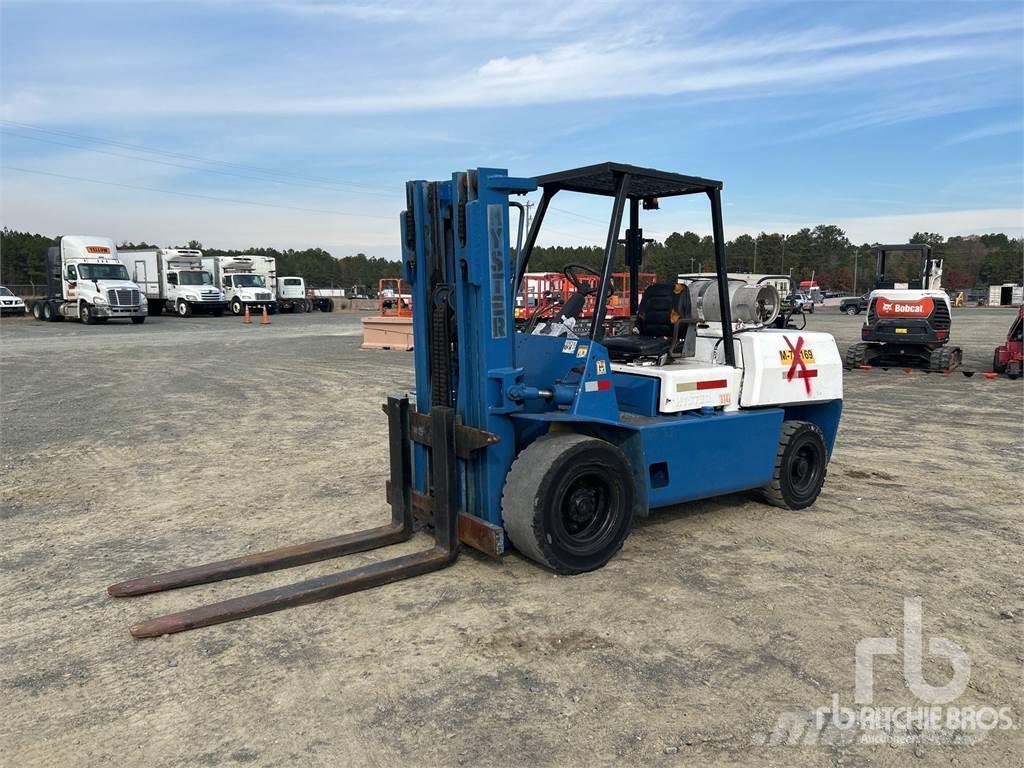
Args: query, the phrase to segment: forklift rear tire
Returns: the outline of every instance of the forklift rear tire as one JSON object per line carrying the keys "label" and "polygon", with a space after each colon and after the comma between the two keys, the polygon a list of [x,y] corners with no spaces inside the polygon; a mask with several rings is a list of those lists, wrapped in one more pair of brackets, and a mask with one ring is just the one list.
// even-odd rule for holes
{"label": "forklift rear tire", "polygon": [[772,483],[761,489],[761,496],[766,503],[788,510],[799,510],[810,506],[816,501],[824,482],[827,473],[828,453],[821,430],[813,423],[793,420],[784,422],[778,449]]}
{"label": "forklift rear tire", "polygon": [[525,556],[561,574],[577,574],[601,568],[620,550],[632,527],[635,490],[631,466],[621,450],[607,441],[576,434],[558,433],[539,438],[519,454],[507,477],[502,498],[502,512],[507,535],[516,548]]}

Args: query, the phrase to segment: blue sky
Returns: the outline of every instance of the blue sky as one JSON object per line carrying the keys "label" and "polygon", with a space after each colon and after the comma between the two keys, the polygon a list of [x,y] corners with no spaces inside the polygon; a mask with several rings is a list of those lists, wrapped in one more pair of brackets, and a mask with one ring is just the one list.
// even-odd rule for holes
{"label": "blue sky", "polygon": [[[1024,4],[1019,2],[609,3],[577,0],[469,3],[218,0],[202,2],[0,2],[0,134],[2,153],[0,220],[7,227],[52,233],[87,232],[169,245],[193,238],[221,247],[321,245],[339,256],[358,251],[395,258],[399,255],[397,220],[407,178],[447,178],[453,170],[485,165],[528,176],[611,159],[725,180],[726,233],[794,230],[819,223],[839,223],[856,242],[902,240],[918,229],[953,234],[1024,230]],[[546,243],[602,243],[606,202],[563,199],[552,216]],[[645,224],[656,238],[677,229],[709,230],[705,207],[679,203]]]}

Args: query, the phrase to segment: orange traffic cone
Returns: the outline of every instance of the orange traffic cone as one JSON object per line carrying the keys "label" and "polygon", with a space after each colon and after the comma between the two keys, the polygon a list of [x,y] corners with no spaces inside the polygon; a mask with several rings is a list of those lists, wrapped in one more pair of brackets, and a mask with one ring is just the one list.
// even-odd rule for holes
{"label": "orange traffic cone", "polygon": [[248,305],[246,305],[244,315],[244,321],[243,319],[244,324],[251,324],[252,322],[251,318],[250,309]]}
{"label": "orange traffic cone", "polygon": [[264,304],[262,312],[262,318],[260,324],[264,325],[271,324],[269,318],[268,309]]}

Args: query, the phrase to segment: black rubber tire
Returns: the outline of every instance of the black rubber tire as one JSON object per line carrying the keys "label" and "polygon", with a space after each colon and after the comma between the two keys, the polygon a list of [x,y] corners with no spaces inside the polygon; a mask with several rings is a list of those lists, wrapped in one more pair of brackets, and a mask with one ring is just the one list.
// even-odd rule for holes
{"label": "black rubber tire", "polygon": [[232,299],[230,303],[230,309],[232,314],[236,316],[241,316],[244,312],[244,306],[240,299],[236,298]]}
{"label": "black rubber tire", "polygon": [[827,475],[828,453],[820,427],[810,422],[792,420],[784,422],[777,452],[772,482],[760,490],[762,499],[768,504],[788,510],[798,510],[811,506],[817,499]]}
{"label": "black rubber tire", "polygon": [[1022,362],[1016,361],[1009,364],[1006,368],[1006,373],[1009,379],[1016,380],[1022,376]]}
{"label": "black rubber tire", "polygon": [[557,433],[539,438],[519,454],[507,476],[502,498],[502,512],[505,529],[511,542],[525,556],[558,573],[574,575],[603,567],[621,548],[632,527],[635,494],[632,470],[626,457],[619,448],[603,440],[571,433]]}
{"label": "black rubber tire", "polygon": [[306,313],[306,307],[305,302],[296,302],[293,306],[293,311],[297,313]]}
{"label": "black rubber tire", "polygon": [[858,309],[854,306],[848,306],[843,312],[848,315],[853,316],[858,314]]}
{"label": "black rubber tire", "polygon": [[44,321],[43,310],[43,302],[38,301],[33,303],[32,308],[32,314],[34,319],[38,321]]}
{"label": "black rubber tire", "polygon": [[136,325],[143,324],[146,320],[146,316],[144,315],[142,316],[133,316],[129,319],[131,319],[131,323]]}
{"label": "black rubber tire", "polygon": [[846,352],[845,361],[846,368],[856,368],[865,364],[867,345],[861,341],[850,346]]}
{"label": "black rubber tire", "polygon": [[79,308],[79,318],[82,323],[86,325],[92,325],[95,323],[95,319],[92,314],[90,306],[86,303],[82,302]]}
{"label": "black rubber tire", "polygon": [[326,302],[326,308],[324,311],[332,313],[335,311],[335,303],[333,299],[328,299]]}
{"label": "black rubber tire", "polygon": [[993,356],[992,371],[998,373],[1002,373],[1006,371],[1006,365],[1000,362],[998,350],[996,350]]}
{"label": "black rubber tire", "polygon": [[52,302],[46,301],[43,305],[42,311],[44,320],[48,322],[55,322],[57,313],[54,310]]}
{"label": "black rubber tire", "polygon": [[191,317],[193,313],[193,309],[190,303],[186,301],[179,300],[176,305],[176,313],[179,317],[186,318]]}

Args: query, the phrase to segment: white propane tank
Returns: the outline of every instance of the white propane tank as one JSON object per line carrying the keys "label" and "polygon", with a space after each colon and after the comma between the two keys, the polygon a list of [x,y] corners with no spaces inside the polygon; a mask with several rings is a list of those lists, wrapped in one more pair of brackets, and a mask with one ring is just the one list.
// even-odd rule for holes
{"label": "white propane tank", "polygon": [[[780,312],[780,297],[776,288],[768,284],[751,285],[741,280],[731,279],[729,285],[731,315],[733,323],[756,324],[771,324]],[[721,315],[717,281],[707,279],[691,281],[688,285],[694,314],[700,322],[721,322]]]}

